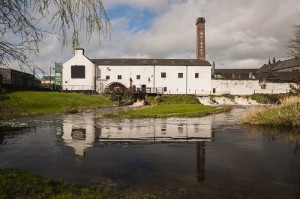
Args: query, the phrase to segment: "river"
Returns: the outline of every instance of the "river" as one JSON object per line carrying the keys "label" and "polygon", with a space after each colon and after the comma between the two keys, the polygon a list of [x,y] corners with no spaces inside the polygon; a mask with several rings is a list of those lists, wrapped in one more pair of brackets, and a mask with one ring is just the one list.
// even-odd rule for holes
{"label": "river", "polygon": [[165,198],[300,198],[300,130],[252,126],[239,124],[239,119],[245,109],[235,108],[231,112],[197,118],[140,119],[128,120],[94,119],[94,111],[68,115],[55,115],[21,118],[12,122],[23,123],[33,127],[20,130],[0,133],[0,168],[17,168],[36,173],[45,177],[58,178],[83,185],[101,188],[107,186],[123,191],[141,191],[161,195]]}

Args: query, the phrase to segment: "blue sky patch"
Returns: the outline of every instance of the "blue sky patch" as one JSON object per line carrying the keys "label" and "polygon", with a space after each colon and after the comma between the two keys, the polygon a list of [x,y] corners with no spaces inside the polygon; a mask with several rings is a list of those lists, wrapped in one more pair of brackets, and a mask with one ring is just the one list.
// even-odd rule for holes
{"label": "blue sky patch", "polygon": [[108,15],[111,20],[112,20],[123,17],[127,18],[129,20],[128,29],[131,30],[137,31],[150,29],[152,22],[156,15],[152,10],[146,9],[140,9],[128,6],[123,5],[119,5],[113,7],[106,11]]}

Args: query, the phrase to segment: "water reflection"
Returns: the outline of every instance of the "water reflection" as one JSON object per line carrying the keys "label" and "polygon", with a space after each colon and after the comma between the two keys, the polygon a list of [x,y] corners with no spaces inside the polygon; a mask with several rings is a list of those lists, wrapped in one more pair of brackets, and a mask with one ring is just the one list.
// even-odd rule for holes
{"label": "water reflection", "polygon": [[98,137],[102,133],[98,131],[102,129],[100,129],[95,127],[95,121],[88,117],[81,117],[78,115],[69,115],[64,117],[62,124],[63,124],[61,135],[66,145],[71,147],[75,150],[75,154],[80,156],[84,156],[85,155],[85,151],[87,148],[92,146],[96,139],[96,133]]}
{"label": "water reflection", "polygon": [[293,150],[296,155],[300,156],[300,129],[298,128],[292,128],[278,127],[258,126],[248,125],[244,125],[240,127],[245,130],[247,133],[246,135],[251,138],[259,137],[261,134],[265,135],[266,139],[271,142],[271,141],[275,141],[279,140],[288,143],[292,143],[294,147],[294,150]]}
{"label": "water reflection", "polygon": [[204,181],[205,179],[205,142],[197,142],[197,158],[196,156],[197,160],[197,176],[198,182]]}
{"label": "water reflection", "polygon": [[300,184],[300,137],[299,130],[262,127],[239,125],[237,121],[242,110],[233,110],[232,112],[209,116],[201,118],[120,120],[94,120],[92,114],[82,114],[42,117],[32,119],[24,118],[25,122],[30,121],[36,129],[24,129],[20,133],[6,132],[0,136],[0,168],[19,168],[53,178],[62,178],[69,181],[88,186],[101,187],[110,183],[118,190],[132,191],[130,189],[145,190],[149,193],[160,193],[167,189],[166,195],[170,198],[179,198],[182,191],[177,195],[170,195],[179,190],[186,190],[189,194],[187,198],[240,198],[299,198]]}
{"label": "water reflection", "polygon": [[[63,118],[63,125],[61,135],[66,145],[71,147],[75,150],[75,154],[81,156],[85,156],[85,150],[90,147],[93,146],[94,142],[185,142],[190,141],[194,142],[205,141],[211,141],[212,133],[210,120],[200,120],[199,118],[189,119],[154,119],[132,120],[121,120],[117,122],[114,120],[95,120],[92,116],[76,114],[77,115],[68,115]],[[59,128],[55,129],[59,131]]]}

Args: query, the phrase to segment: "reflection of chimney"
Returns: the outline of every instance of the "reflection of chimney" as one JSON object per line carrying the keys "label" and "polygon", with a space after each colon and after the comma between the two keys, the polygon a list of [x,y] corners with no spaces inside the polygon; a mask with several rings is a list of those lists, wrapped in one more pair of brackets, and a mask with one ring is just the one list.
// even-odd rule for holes
{"label": "reflection of chimney", "polygon": [[204,181],[205,179],[205,142],[203,141],[199,141],[201,142],[197,142],[197,176],[198,182]]}
{"label": "reflection of chimney", "polygon": [[205,18],[203,17],[199,17],[197,20],[196,24],[197,28],[197,59],[204,60],[205,60]]}

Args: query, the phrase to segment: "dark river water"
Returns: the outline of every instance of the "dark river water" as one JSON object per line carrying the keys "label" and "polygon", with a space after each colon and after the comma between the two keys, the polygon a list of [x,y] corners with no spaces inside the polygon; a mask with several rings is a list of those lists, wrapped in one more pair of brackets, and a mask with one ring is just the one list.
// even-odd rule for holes
{"label": "dark river water", "polygon": [[238,121],[245,109],[235,109],[230,112],[199,118],[144,119],[122,120],[94,119],[93,113],[83,113],[71,115],[56,115],[31,118],[24,118],[12,121],[24,123],[34,127],[13,132],[0,132],[0,168],[17,168],[36,173],[45,177],[58,178],[84,185],[101,188],[107,186],[123,191],[141,191],[161,195],[165,198],[300,198],[300,134],[299,130],[240,125]]}

